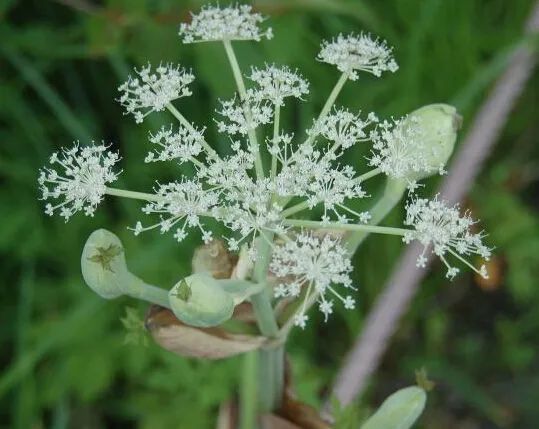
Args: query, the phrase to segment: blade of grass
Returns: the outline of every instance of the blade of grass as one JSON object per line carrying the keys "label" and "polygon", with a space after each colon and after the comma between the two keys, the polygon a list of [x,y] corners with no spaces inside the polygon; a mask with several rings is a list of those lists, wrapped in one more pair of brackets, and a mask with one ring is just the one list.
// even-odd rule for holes
{"label": "blade of grass", "polygon": [[90,135],[84,124],[76,117],[69,107],[33,64],[22,56],[8,48],[4,48],[2,51],[7,60],[20,72],[22,76],[56,115],[58,119],[74,139],[79,139],[88,142],[92,140]]}

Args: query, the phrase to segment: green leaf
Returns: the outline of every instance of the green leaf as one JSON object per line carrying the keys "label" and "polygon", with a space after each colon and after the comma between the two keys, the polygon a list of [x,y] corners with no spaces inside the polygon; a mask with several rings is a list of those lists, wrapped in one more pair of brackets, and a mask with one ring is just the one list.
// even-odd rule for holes
{"label": "green leaf", "polygon": [[148,336],[144,325],[144,321],[140,318],[136,309],[130,307],[126,307],[126,316],[120,319],[127,332],[124,340],[124,344],[141,345],[147,347],[149,344]]}

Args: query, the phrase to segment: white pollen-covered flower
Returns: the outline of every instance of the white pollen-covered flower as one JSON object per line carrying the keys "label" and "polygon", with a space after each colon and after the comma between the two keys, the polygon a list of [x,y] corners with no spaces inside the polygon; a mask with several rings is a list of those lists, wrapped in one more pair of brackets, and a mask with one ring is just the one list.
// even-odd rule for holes
{"label": "white pollen-covered flower", "polygon": [[260,14],[252,11],[252,6],[236,4],[226,7],[213,6],[209,5],[205,6],[197,13],[192,15],[192,19],[190,23],[181,23],[179,33],[185,43],[216,41],[250,40],[259,41],[263,38],[271,39],[273,36],[271,27],[264,30],[258,26],[266,19]]}
{"label": "white pollen-covered flower", "polygon": [[382,72],[389,71],[394,72],[398,70],[398,66],[392,55],[392,48],[388,47],[386,42],[381,40],[372,38],[370,34],[361,33],[360,35],[351,34],[347,35],[340,34],[337,38],[330,41],[324,41],[321,46],[321,50],[316,59],[337,66],[338,70],[344,73],[349,73],[349,80],[357,80],[358,76],[357,71],[364,71],[380,77]]}
{"label": "white pollen-covered flower", "polygon": [[[261,125],[271,123],[273,116],[273,110],[268,101],[259,101],[248,99],[243,103],[237,97],[230,100],[221,101],[221,109],[216,112],[225,117],[229,121],[216,121],[219,132],[224,132],[230,135],[240,134],[245,135],[250,131],[255,129]],[[249,108],[249,112],[245,111]],[[244,103],[248,104],[245,107]]]}
{"label": "white pollen-covered flower", "polygon": [[103,145],[96,145],[80,147],[77,141],[72,148],[53,153],[50,159],[51,168],[42,167],[38,180],[43,200],[52,199],[61,199],[55,206],[49,202],[46,206],[45,211],[48,215],[52,215],[58,210],[60,214],[67,221],[75,212],[82,211],[88,216],[93,216],[97,205],[101,202],[106,191],[107,184],[114,182],[118,178],[119,172],[114,172],[113,167],[120,159],[118,154],[108,150],[108,146]]}
{"label": "white pollen-covered flower", "polygon": [[213,211],[218,203],[218,193],[211,190],[204,190],[200,182],[191,180],[183,179],[181,181],[160,185],[156,191],[158,197],[157,201],[148,203],[142,210],[145,214],[160,214],[161,221],[157,223],[144,228],[139,221],[133,230],[137,236],[141,232],[157,228],[159,227],[161,233],[167,232],[173,228],[176,228],[174,236],[179,243],[186,237],[188,228],[198,228],[201,232],[204,239],[207,242],[211,240],[211,233],[203,227],[201,217],[208,216],[215,217]]}
{"label": "white pollen-covered flower", "polygon": [[188,128],[182,125],[175,131],[172,125],[168,128],[164,126],[155,134],[150,134],[150,142],[160,147],[154,151],[150,151],[146,157],[145,162],[177,160],[180,164],[191,160],[197,156],[202,152],[202,146],[204,129],[198,130],[195,128]]}
{"label": "white pollen-covered flower", "polygon": [[339,285],[345,289],[354,290],[350,276],[352,268],[348,252],[340,243],[339,239],[326,235],[322,237],[309,233],[300,233],[299,235],[281,245],[275,245],[269,270],[282,280],[275,290],[276,297],[299,297],[304,289],[303,302],[295,318],[295,324],[303,328],[307,320],[305,313],[307,309],[307,302],[314,298],[318,302],[320,311],[324,314],[326,320],[333,311],[333,297],[342,302],[345,307],[349,309],[354,308],[355,302],[351,296],[343,294],[337,290],[336,285]]}
{"label": "white pollen-covered flower", "polygon": [[266,65],[265,68],[260,69],[252,67],[249,79],[258,84],[256,88],[247,89],[247,98],[257,101],[269,100],[273,105],[283,106],[285,97],[294,97],[300,99],[305,95],[309,93],[309,84],[303,77],[286,66],[280,67],[273,65]]}
{"label": "white pollen-covered flower", "polygon": [[487,261],[491,255],[491,250],[481,242],[485,234],[471,232],[471,228],[476,222],[466,213],[460,215],[459,206],[449,207],[436,196],[433,200],[415,198],[407,203],[405,225],[413,226],[414,230],[407,232],[402,239],[407,243],[417,240],[425,247],[417,262],[417,267],[424,267],[427,260],[425,254],[430,244],[434,254],[440,257],[447,268],[447,277],[452,278],[460,271],[448,263],[447,256],[451,255],[468,266],[483,277],[489,278],[484,265],[477,269],[464,258],[473,255],[478,255]]}
{"label": "white pollen-covered flower", "polygon": [[359,114],[353,114],[348,109],[342,108],[339,109],[335,108],[333,112],[314,122],[313,127],[307,131],[307,134],[314,137],[321,136],[335,144],[333,151],[340,147],[343,149],[351,148],[356,143],[369,140],[370,138],[365,129],[373,123],[378,122],[378,119],[374,113],[370,113],[366,119],[362,119]]}
{"label": "white pollen-covered flower", "polygon": [[118,89],[122,93],[118,100],[125,109],[125,114],[132,114],[135,118],[136,123],[142,123],[145,117],[152,112],[164,110],[167,104],[179,98],[189,96],[193,93],[187,86],[193,82],[195,78],[193,74],[185,69],[171,64],[159,65],[153,72],[151,65],[149,64],[139,70],[134,69],[138,77],[134,77],[129,76],[127,81],[122,84]]}

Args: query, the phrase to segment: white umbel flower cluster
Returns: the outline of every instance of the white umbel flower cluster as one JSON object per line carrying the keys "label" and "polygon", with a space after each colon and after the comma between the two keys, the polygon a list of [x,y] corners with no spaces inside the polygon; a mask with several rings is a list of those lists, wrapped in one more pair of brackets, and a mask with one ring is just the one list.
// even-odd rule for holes
{"label": "white umbel flower cluster", "polygon": [[450,208],[436,196],[433,200],[417,198],[413,199],[407,204],[405,224],[411,226],[415,229],[406,233],[402,239],[407,243],[417,239],[425,247],[417,262],[417,267],[424,267],[427,260],[425,255],[429,246],[432,246],[432,252],[439,257],[447,267],[447,278],[453,278],[460,270],[448,262],[447,257],[452,256],[467,265],[483,277],[488,278],[484,264],[478,270],[464,258],[473,255],[477,255],[484,259],[488,260],[491,255],[491,249],[482,243],[484,233],[474,233],[470,230],[476,223],[466,212],[461,216],[458,205]]}
{"label": "white umbel flower cluster", "polygon": [[392,55],[392,48],[388,47],[386,42],[375,39],[369,34],[362,33],[358,35],[351,34],[347,35],[340,34],[337,38],[330,41],[323,42],[321,50],[317,58],[321,61],[337,66],[338,70],[344,73],[348,73],[351,80],[357,80],[358,76],[357,71],[364,71],[372,74],[379,78],[383,72],[387,71],[394,72],[398,70],[398,66]]}
{"label": "white umbel flower cluster", "polygon": [[76,212],[83,211],[88,216],[93,216],[97,205],[101,202],[106,191],[107,184],[114,182],[119,174],[112,169],[120,157],[117,153],[109,151],[106,145],[96,145],[80,147],[77,141],[72,148],[53,153],[50,159],[51,168],[41,168],[38,181],[42,195],[42,199],[60,199],[61,201],[54,205],[50,203],[46,203],[45,212],[49,215],[53,215],[57,210],[66,221]]}
{"label": "white umbel flower cluster", "polygon": [[180,124],[176,132],[171,124],[168,128],[164,126],[155,134],[150,134],[150,142],[158,146],[158,149],[149,152],[145,159],[145,162],[165,161],[176,160],[180,163],[188,162],[197,157],[202,151],[202,146],[204,129],[200,130],[193,128],[188,128]]}
{"label": "white umbel flower cluster", "polygon": [[230,100],[221,100],[221,109],[216,112],[222,115],[226,120],[216,121],[219,132],[227,133],[232,136],[239,134],[244,135],[262,125],[270,123],[273,118],[273,110],[270,104],[264,100],[260,101],[249,99],[242,103],[237,97]]}
{"label": "white umbel flower cluster", "polygon": [[278,67],[274,65],[266,65],[265,68],[260,69],[252,67],[249,79],[257,84],[257,88],[249,89],[247,93],[247,98],[260,102],[264,100],[269,100],[273,105],[283,106],[285,97],[294,97],[300,99],[305,95],[309,93],[309,84],[301,75],[287,67]]}
{"label": "white umbel flower cluster", "polygon": [[200,12],[196,14],[192,14],[192,19],[190,23],[181,23],[179,33],[185,43],[217,41],[250,40],[259,41],[263,38],[271,39],[273,35],[271,28],[263,30],[258,26],[266,19],[261,15],[253,12],[251,5],[235,5],[221,8],[217,6],[207,6],[202,8]]}
{"label": "white umbel flower cluster", "polygon": [[143,227],[139,221],[134,229],[135,234],[159,227],[161,233],[167,232],[175,227],[174,238],[180,243],[187,235],[186,229],[196,227],[202,232],[203,240],[208,243],[211,239],[211,232],[205,229],[201,220],[201,216],[211,216],[211,211],[218,205],[218,193],[210,190],[204,190],[201,182],[185,179],[184,180],[159,186],[156,193],[160,197],[158,201],[149,203],[143,208],[143,212],[147,214],[158,213],[161,217],[161,221],[148,227]]}
{"label": "white umbel flower cluster", "polygon": [[159,65],[153,73],[150,63],[139,70],[134,69],[138,77],[129,77],[127,81],[121,85],[118,89],[122,94],[118,100],[125,109],[125,114],[133,114],[137,123],[142,123],[145,117],[152,112],[164,110],[167,104],[176,99],[187,96],[192,94],[188,86],[194,81],[194,75],[181,67],[170,64]]}
{"label": "white umbel flower cluster", "polygon": [[339,239],[326,235],[321,237],[308,233],[300,233],[294,240],[290,240],[281,245],[275,246],[270,268],[274,275],[282,280],[274,290],[276,298],[291,297],[297,298],[304,292],[302,308],[296,314],[294,323],[304,329],[308,318],[306,314],[306,303],[315,298],[326,319],[333,311],[333,298],[340,300],[346,309],[354,309],[355,301],[351,296],[340,293],[336,285],[349,290],[354,290],[350,276],[352,266],[347,251],[340,243]]}
{"label": "white umbel flower cluster", "polygon": [[378,122],[378,118],[374,113],[370,113],[366,119],[362,119],[359,114],[354,114],[347,109],[341,108],[335,108],[333,112],[327,115],[314,123],[313,127],[306,132],[313,137],[320,136],[335,144],[333,150],[338,148],[347,149],[359,142],[367,141],[371,140],[371,136],[367,133],[366,128],[370,125]]}
{"label": "white umbel flower cluster", "polygon": [[[369,197],[365,189],[365,181],[382,173],[388,176],[399,193],[434,172],[442,172],[455,143],[458,118],[455,108],[442,104],[426,106],[401,119],[381,122],[374,113],[363,115],[335,106],[336,99],[347,80],[356,80],[360,71],[379,76],[386,71],[395,72],[398,67],[386,43],[367,34],[340,35],[335,39],[322,43],[318,59],[336,66],[342,73],[306,136],[287,132],[284,128],[290,116],[281,111],[291,98],[303,100],[309,92],[309,82],[294,69],[268,64],[243,75],[231,42],[242,40],[258,40],[271,37],[271,29],[259,28],[264,18],[249,6],[238,4],[226,7],[206,6],[179,29],[185,43],[221,41],[239,91],[232,98],[221,102],[216,128],[219,132],[228,134],[229,147],[219,151],[204,137],[206,128],[193,125],[171,102],[190,95],[194,75],[182,67],[169,64],[143,67],[119,87],[121,105],[140,123],[152,112],[167,110],[180,122],[149,134],[153,146],[144,161],[171,161],[188,166],[189,176],[181,175],[169,183],[157,185],[152,194],[107,187],[119,175],[112,169],[120,158],[103,145],[65,150],[51,157],[53,167],[42,169],[39,179],[43,199],[59,199],[56,205],[47,203],[47,214],[59,212],[66,220],[78,210],[92,215],[105,194],[147,201],[142,211],[154,219],[147,224],[138,221],[133,229],[136,234],[150,230],[170,232],[179,243],[193,230],[207,243],[213,238],[211,227],[218,222],[231,232],[224,238],[233,252],[244,246],[255,265],[253,280],[263,284],[268,265],[281,282],[275,289],[275,297],[303,298],[294,320],[296,325],[305,327],[309,307],[317,303],[326,319],[333,311],[333,300],[341,301],[345,308],[354,308],[354,300],[342,290],[353,290],[350,274],[349,236],[355,233],[383,233],[402,236],[406,243],[416,239],[426,247],[417,264],[424,266],[429,245],[447,266],[450,278],[459,270],[448,263],[449,254],[486,277],[485,267],[476,270],[465,258],[472,255],[488,258],[491,250],[482,244],[482,234],[473,234],[470,229],[474,223],[468,215],[460,216],[457,208],[448,208],[438,200],[413,199],[408,205],[404,229],[377,225],[380,217],[358,208],[358,200]],[[371,155],[364,171],[360,171],[348,151],[358,144],[371,146]],[[336,239],[336,230],[345,238]],[[313,221],[305,219],[308,210]]]}

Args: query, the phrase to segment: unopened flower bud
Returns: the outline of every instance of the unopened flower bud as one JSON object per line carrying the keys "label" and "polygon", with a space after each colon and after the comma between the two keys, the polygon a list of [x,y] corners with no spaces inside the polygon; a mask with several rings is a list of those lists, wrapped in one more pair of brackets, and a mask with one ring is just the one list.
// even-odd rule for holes
{"label": "unopened flower bud", "polygon": [[106,299],[113,299],[118,297],[127,293],[126,286],[131,275],[127,268],[122,244],[118,237],[112,233],[104,229],[100,229],[93,232],[87,240],[82,253],[81,262],[81,268],[84,279],[90,288],[97,294]]}
{"label": "unopened flower bud", "polygon": [[200,273],[189,276],[179,281],[169,292],[169,300],[171,308],[177,318],[185,323],[193,326],[204,327],[215,326],[220,324],[227,320],[232,316],[234,308],[234,301],[231,295],[225,292],[216,280],[207,274]]}
{"label": "unopened flower bud", "polygon": [[168,292],[161,288],[147,284],[129,271],[126,263],[123,245],[116,235],[104,229],[100,229],[93,232],[88,239],[83,250],[81,260],[81,268],[84,279],[90,288],[100,296],[106,299],[113,299],[125,295],[163,306],[168,308]]}
{"label": "unopened flower bud", "polygon": [[234,307],[256,293],[260,292],[264,285],[242,280],[218,280],[205,273],[198,273],[187,277],[178,282],[169,292],[169,300],[170,306],[176,317],[185,323],[193,326],[204,327],[217,326],[232,317]]}
{"label": "unopened flower bud", "polygon": [[407,429],[411,428],[421,414],[425,406],[426,400],[426,393],[422,388],[415,386],[405,388],[401,389],[389,396],[380,407],[361,427],[361,429],[377,429],[394,428]]}
{"label": "unopened flower bud", "polygon": [[456,108],[449,104],[432,104],[424,106],[410,113],[407,118],[403,121],[403,126],[417,127],[419,129],[417,138],[422,140],[423,144],[418,146],[423,153],[417,154],[418,158],[423,158],[426,169],[412,173],[409,179],[418,180],[428,177],[439,172],[443,172],[446,164],[453,151],[458,131],[461,128],[462,118],[457,112]]}
{"label": "unopened flower bud", "polygon": [[372,155],[370,159],[370,165],[376,167],[391,178],[404,181],[410,186],[417,181],[437,173],[443,174],[446,163],[453,150],[456,137],[456,133],[460,126],[460,117],[453,106],[442,104],[432,104],[420,108],[401,119],[381,122],[377,130],[371,134],[373,145]]}

